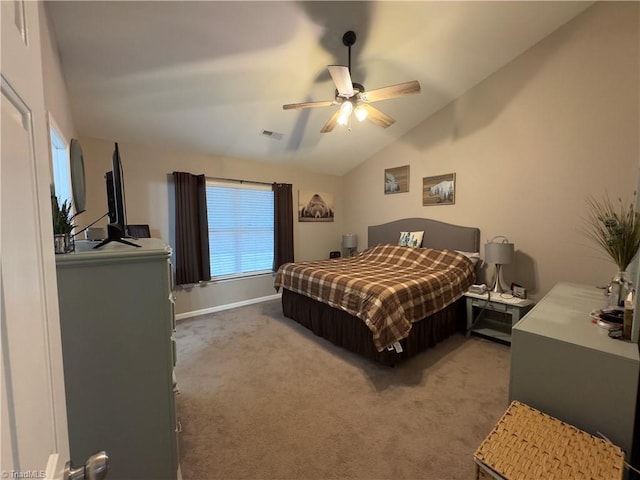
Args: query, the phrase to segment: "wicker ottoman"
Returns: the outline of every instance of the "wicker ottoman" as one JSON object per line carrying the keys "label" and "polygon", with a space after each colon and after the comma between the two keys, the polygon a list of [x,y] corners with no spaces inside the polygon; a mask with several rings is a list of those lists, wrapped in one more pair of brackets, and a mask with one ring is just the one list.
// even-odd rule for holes
{"label": "wicker ottoman", "polygon": [[623,479],[624,455],[620,448],[602,439],[598,438],[524,404],[514,401],[473,455],[477,465],[477,478],[520,480],[565,480],[569,479],[602,480]]}

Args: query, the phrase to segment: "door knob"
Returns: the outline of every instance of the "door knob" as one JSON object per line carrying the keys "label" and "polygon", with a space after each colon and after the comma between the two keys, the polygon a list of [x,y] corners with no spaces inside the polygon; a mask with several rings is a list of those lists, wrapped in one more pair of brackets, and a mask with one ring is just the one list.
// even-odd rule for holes
{"label": "door knob", "polygon": [[103,480],[107,476],[108,468],[108,454],[104,451],[99,451],[88,458],[86,462],[82,467],[73,468],[70,461],[66,463],[63,479],[66,480]]}

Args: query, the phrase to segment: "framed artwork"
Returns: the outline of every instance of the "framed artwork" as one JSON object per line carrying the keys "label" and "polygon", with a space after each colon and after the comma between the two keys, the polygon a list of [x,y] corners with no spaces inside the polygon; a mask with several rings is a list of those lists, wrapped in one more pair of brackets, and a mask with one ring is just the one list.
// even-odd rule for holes
{"label": "framed artwork", "polygon": [[333,194],[321,192],[299,190],[298,207],[298,222],[334,222],[334,201]]}
{"label": "framed artwork", "polygon": [[455,204],[455,173],[441,175],[428,177],[423,177],[423,206],[440,205],[450,205]]}
{"label": "framed artwork", "polygon": [[387,194],[409,192],[409,174],[410,168],[409,164],[404,166],[385,169],[384,176],[384,193]]}

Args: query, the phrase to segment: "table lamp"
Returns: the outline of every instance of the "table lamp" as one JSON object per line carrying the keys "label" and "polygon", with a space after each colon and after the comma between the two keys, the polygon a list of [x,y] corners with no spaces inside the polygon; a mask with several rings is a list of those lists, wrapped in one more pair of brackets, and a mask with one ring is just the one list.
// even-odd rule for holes
{"label": "table lamp", "polygon": [[502,273],[502,266],[511,263],[514,251],[514,244],[509,242],[507,238],[503,236],[497,236],[485,245],[485,261],[490,264],[495,264],[495,279],[490,289],[493,292],[498,293],[502,293],[510,289],[503,286]]}
{"label": "table lamp", "polygon": [[357,247],[357,234],[342,234],[342,247],[348,251],[349,256],[353,256],[356,251]]}

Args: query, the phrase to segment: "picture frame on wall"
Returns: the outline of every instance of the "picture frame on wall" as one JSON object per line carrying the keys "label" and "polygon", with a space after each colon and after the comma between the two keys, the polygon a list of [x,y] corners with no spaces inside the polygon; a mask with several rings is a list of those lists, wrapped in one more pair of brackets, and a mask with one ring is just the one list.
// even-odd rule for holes
{"label": "picture frame on wall", "polygon": [[404,193],[409,191],[409,176],[410,168],[409,164],[404,166],[396,167],[385,169],[384,174],[384,194]]}
{"label": "picture frame on wall", "polygon": [[298,203],[298,222],[333,222],[335,213],[334,206],[334,199],[333,194],[324,192],[309,191],[299,190]]}
{"label": "picture frame on wall", "polygon": [[454,173],[440,175],[423,178],[423,206],[444,205],[451,205],[455,204],[456,182],[456,174]]}

